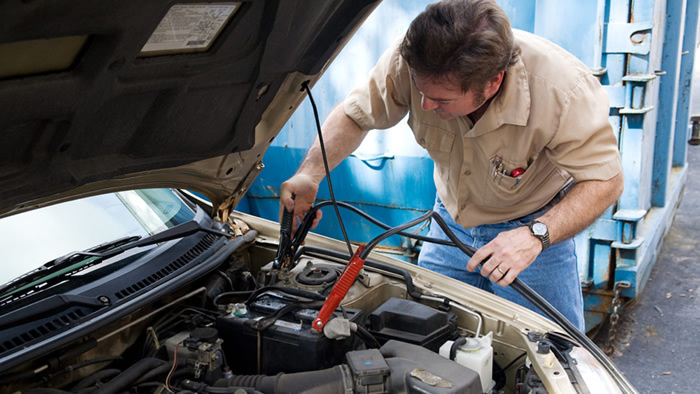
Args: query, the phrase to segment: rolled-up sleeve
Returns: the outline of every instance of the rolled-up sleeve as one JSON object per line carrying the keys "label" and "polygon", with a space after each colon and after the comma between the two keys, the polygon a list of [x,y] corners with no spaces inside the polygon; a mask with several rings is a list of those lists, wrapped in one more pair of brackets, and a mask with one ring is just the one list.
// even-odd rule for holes
{"label": "rolled-up sleeve", "polygon": [[609,97],[595,77],[586,74],[573,89],[565,94],[557,131],[547,146],[545,152],[551,161],[555,163],[558,167],[567,171],[576,181],[593,180],[608,180],[622,172],[619,150],[617,140],[609,119]]}
{"label": "rolled-up sleeve", "polygon": [[381,56],[378,62],[370,72],[368,78],[362,83],[351,91],[344,101],[344,109],[346,114],[362,128],[367,130],[374,129],[387,129],[397,124],[408,113],[410,94],[410,72],[400,56],[397,42]]}

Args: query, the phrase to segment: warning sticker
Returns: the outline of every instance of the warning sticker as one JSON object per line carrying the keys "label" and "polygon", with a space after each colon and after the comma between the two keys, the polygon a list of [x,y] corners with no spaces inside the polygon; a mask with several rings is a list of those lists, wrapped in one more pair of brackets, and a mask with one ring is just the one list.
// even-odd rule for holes
{"label": "warning sticker", "polygon": [[231,2],[229,3],[177,4],[172,6],[160,22],[142,49],[140,55],[153,55],[192,52],[202,52],[208,49],[235,12],[240,7],[240,2]]}

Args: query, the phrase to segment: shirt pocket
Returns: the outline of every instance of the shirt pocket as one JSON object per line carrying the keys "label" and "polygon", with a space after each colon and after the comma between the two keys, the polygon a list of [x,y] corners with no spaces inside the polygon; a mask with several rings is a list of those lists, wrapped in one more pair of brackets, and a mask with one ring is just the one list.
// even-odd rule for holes
{"label": "shirt pocket", "polygon": [[495,198],[492,202],[493,205],[500,206],[507,206],[524,198],[527,190],[530,189],[537,172],[537,163],[534,159],[522,158],[515,158],[508,156],[496,154],[492,154],[489,159],[490,165],[488,169],[487,179],[487,183]]}

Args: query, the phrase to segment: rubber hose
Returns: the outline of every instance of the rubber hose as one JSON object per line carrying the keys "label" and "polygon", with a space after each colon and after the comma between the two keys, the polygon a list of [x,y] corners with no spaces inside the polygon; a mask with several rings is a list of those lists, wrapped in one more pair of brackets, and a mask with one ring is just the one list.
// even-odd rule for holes
{"label": "rubber hose", "polygon": [[457,348],[465,343],[466,343],[467,339],[466,337],[458,337],[452,344],[450,348],[449,355],[449,359],[454,361],[456,356]]}
{"label": "rubber hose", "polygon": [[107,378],[121,374],[121,370],[117,369],[104,369],[99,371],[98,371],[83,379],[71,388],[71,392],[78,392],[84,389],[94,385],[97,381],[102,379]]}
{"label": "rubber hose", "polygon": [[155,358],[145,358],[138,361],[119,375],[98,389],[95,393],[106,394],[114,394],[122,391],[130,386],[135,381],[144,374],[153,369],[160,367],[168,362]]}
{"label": "rubber hose", "polygon": [[347,366],[343,365],[339,365],[323,370],[302,372],[285,374],[281,373],[274,376],[250,375],[235,376],[228,379],[221,379],[216,382],[216,387],[209,387],[207,391],[211,393],[221,393],[216,388],[233,387],[253,387],[257,390],[268,394],[304,392],[306,394],[344,394],[352,391],[353,387],[352,383],[353,379]]}

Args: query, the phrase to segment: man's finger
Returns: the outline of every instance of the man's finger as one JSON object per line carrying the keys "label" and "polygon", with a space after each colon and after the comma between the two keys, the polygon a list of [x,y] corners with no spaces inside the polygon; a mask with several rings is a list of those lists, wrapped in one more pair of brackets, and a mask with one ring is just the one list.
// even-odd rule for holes
{"label": "man's finger", "polygon": [[314,220],[313,220],[311,228],[313,229],[316,228],[320,221],[322,217],[322,212],[320,209],[316,211],[316,212]]}
{"label": "man's finger", "polygon": [[470,259],[467,265],[467,271],[473,272],[481,264],[483,270],[483,264],[484,264],[492,257],[492,253],[488,251],[483,248],[479,248]]}

